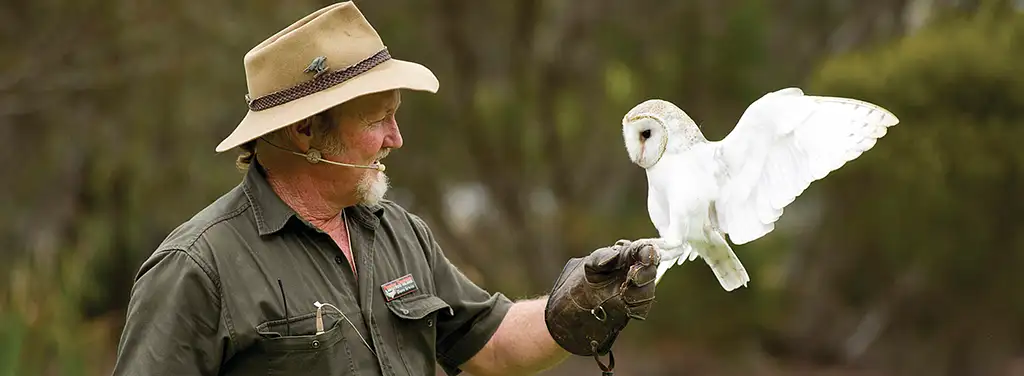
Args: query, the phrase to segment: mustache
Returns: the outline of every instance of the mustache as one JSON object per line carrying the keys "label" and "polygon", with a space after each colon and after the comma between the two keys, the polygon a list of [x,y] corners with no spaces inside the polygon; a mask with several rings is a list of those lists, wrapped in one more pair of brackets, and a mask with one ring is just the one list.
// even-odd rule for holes
{"label": "mustache", "polygon": [[385,148],[378,152],[375,158],[375,160],[380,160],[385,158],[390,154],[391,150],[390,148]]}

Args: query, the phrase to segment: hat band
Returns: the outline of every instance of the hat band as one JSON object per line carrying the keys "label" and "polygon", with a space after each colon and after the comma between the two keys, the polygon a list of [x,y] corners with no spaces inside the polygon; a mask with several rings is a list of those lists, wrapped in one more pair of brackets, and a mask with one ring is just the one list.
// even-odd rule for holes
{"label": "hat band", "polygon": [[[249,108],[253,111],[259,111],[286,103],[330,88],[353,78],[386,61],[392,59],[386,47],[370,57],[344,69],[336,71],[317,71],[313,79],[305,81],[294,86],[253,99],[247,93],[245,97]],[[313,68],[318,61],[314,59],[314,64],[307,69]],[[324,60],[320,60],[321,65]]]}

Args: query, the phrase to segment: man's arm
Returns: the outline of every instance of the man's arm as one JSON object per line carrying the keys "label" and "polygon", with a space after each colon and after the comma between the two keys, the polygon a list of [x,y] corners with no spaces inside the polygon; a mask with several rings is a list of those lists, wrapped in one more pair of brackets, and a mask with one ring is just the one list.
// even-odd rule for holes
{"label": "man's arm", "polygon": [[[654,249],[639,243],[631,244],[627,241],[618,241],[614,246],[601,248],[582,258],[571,259],[557,279],[550,295],[541,299],[519,302],[513,305],[488,342],[462,367],[476,375],[517,375],[537,373],[562,361],[570,354],[585,356],[601,355],[609,352],[619,333],[630,320],[645,320],[654,298],[656,269],[660,259]],[[605,365],[599,364],[602,369],[610,371]]]}
{"label": "man's arm", "polygon": [[461,368],[475,376],[506,375],[526,375],[536,373],[554,366],[567,358],[569,354],[555,342],[548,330],[545,321],[545,310],[547,296],[531,300],[518,301],[511,307],[497,330],[483,348],[465,364]]}
{"label": "man's arm", "polygon": [[621,240],[613,246],[600,248],[587,256],[570,260],[556,280],[549,296],[514,303],[500,293],[490,293],[473,283],[447,259],[424,222],[418,216],[410,215],[424,247],[429,255],[438,296],[452,306],[453,316],[441,315],[437,325],[439,363],[448,375],[458,375],[462,370],[478,376],[497,375],[529,375],[554,366],[572,354],[587,356],[607,353],[618,334],[630,319],[644,319],[653,299],[657,254],[651,249],[640,250],[640,245]]}
{"label": "man's arm", "polygon": [[132,290],[124,329],[121,336],[113,375],[217,375],[221,362],[221,356],[227,340],[221,318],[221,304],[218,293],[206,269],[183,250],[158,251],[143,264]]}

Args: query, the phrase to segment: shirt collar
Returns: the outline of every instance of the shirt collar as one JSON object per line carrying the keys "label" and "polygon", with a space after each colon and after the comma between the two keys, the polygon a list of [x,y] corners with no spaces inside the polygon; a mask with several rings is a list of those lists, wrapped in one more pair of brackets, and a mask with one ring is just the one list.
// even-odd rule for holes
{"label": "shirt collar", "polygon": [[[271,234],[283,229],[289,220],[294,217],[307,226],[315,230],[320,231],[303,219],[275,193],[266,179],[265,170],[254,160],[250,166],[243,182],[243,189],[253,209],[258,231],[261,236]],[[359,204],[345,209],[348,216],[360,224],[369,228],[375,227],[383,213],[383,208],[380,204],[368,205]]]}
{"label": "shirt collar", "polygon": [[274,233],[282,229],[291,217],[298,217],[292,208],[287,205],[273,190],[267,181],[264,169],[254,160],[250,166],[243,182],[243,189],[253,209],[258,231],[261,236]]}

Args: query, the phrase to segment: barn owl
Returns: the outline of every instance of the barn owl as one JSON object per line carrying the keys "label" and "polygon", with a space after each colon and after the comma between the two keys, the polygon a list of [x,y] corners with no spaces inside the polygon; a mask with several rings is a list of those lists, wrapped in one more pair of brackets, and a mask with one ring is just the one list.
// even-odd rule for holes
{"label": "barn owl", "polygon": [[645,169],[648,183],[647,205],[651,221],[658,233],[658,237],[638,240],[658,247],[662,259],[656,274],[657,284],[670,267],[702,257],[727,292],[746,285],[750,279],[744,267],[726,240],[726,234],[735,245],[748,243],[771,232],[784,209],[814,181],[821,179],[871,148],[899,119],[881,106],[855,99],[805,95],[800,88],[785,88],[764,95],[749,105],[730,134],[719,141],[708,141],[695,123],[684,111],[667,101],[656,99],[647,100],[635,106],[621,119],[625,147],[631,162]]}

